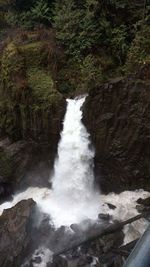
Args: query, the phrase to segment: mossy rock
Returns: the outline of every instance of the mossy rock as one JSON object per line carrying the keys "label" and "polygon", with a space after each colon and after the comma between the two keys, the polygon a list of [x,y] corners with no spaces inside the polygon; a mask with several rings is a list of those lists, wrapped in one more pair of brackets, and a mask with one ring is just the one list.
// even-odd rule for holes
{"label": "mossy rock", "polygon": [[47,108],[47,106],[54,104],[56,103],[54,102],[59,102],[59,99],[62,99],[62,95],[56,90],[52,77],[51,73],[43,69],[31,68],[27,70],[28,83],[32,90],[33,101],[36,105],[37,109],[40,108],[37,106],[43,104],[43,107]]}
{"label": "mossy rock", "polygon": [[16,140],[20,138],[21,136],[21,132],[20,125],[21,121],[20,120],[20,116],[19,105],[8,100],[1,100],[0,103],[0,131],[3,135],[7,135],[11,137]]}
{"label": "mossy rock", "polygon": [[43,57],[41,57],[41,42],[35,42],[25,45],[18,45],[11,42],[7,46],[3,51],[1,68],[2,70],[0,74],[1,75],[0,86],[0,133],[3,135],[8,135],[11,139],[15,140],[32,138],[35,139],[47,140],[52,130],[58,122],[64,111],[65,103],[64,99],[61,93],[58,92],[56,88],[52,73],[46,66],[44,66],[41,60],[46,56],[46,52],[43,48]]}
{"label": "mossy rock", "polygon": [[9,82],[8,81],[13,74],[16,74],[21,71],[20,70],[24,69],[24,63],[23,58],[20,52],[14,43],[9,43],[7,47],[5,49],[3,53],[2,60],[2,77],[3,81]]}
{"label": "mossy rock", "polygon": [[44,65],[44,61],[46,60],[46,56],[45,53],[42,53],[42,49],[43,45],[42,42],[38,41],[40,42],[33,42],[23,45],[20,46],[20,50],[21,50],[25,58],[26,66],[27,68],[32,67],[38,67]]}
{"label": "mossy rock", "polygon": [[26,77],[25,64],[24,59],[21,52],[15,44],[11,42],[7,46],[4,50],[3,52],[1,64],[1,82],[4,95],[7,99],[9,98],[13,100],[17,100],[19,97],[19,101],[26,98],[29,93],[29,89],[27,84]]}
{"label": "mossy rock", "polygon": [[0,148],[0,176],[2,176],[2,177],[7,179],[8,178],[11,176],[13,167],[12,161],[10,157],[2,150]]}
{"label": "mossy rock", "polygon": [[29,86],[33,89],[33,93],[36,98],[43,100],[45,100],[52,91],[56,91],[54,88],[54,83],[52,78],[49,72],[44,71],[46,70],[34,68],[31,68],[27,70],[27,74]]}

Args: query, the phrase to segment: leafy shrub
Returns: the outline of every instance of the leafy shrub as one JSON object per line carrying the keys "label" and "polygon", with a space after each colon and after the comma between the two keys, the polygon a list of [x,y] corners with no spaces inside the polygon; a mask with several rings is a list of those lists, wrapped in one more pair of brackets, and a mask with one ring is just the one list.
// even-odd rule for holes
{"label": "leafy shrub", "polygon": [[135,38],[129,51],[126,64],[125,67],[126,73],[136,71],[137,68],[139,68],[139,66],[147,63],[150,63],[150,29],[148,25],[143,25],[140,31],[138,32],[137,33]]}
{"label": "leafy shrub", "polygon": [[32,6],[30,13],[31,11],[31,16],[35,22],[42,23],[46,23],[46,24],[50,22],[51,20],[50,8],[48,4],[45,0],[38,0],[33,7]]}
{"label": "leafy shrub", "polygon": [[123,63],[124,63],[129,46],[127,40],[127,27],[126,29],[125,25],[122,25],[118,27],[113,28],[111,32],[111,41],[110,39],[111,47],[112,51],[115,56],[118,60],[120,64]]}
{"label": "leafy shrub", "polygon": [[80,67],[81,69],[81,89],[84,90],[90,89],[94,87],[99,85],[103,79],[102,68],[97,61],[92,55],[88,55],[83,61],[83,62]]}
{"label": "leafy shrub", "polygon": [[28,29],[29,29],[33,28],[36,24],[41,23],[45,24],[49,24],[52,18],[51,17],[50,8],[48,4],[45,0],[39,0],[33,5],[34,6],[30,5],[30,9],[22,12],[18,12],[15,10],[11,10],[13,9],[8,10],[5,15],[5,19],[8,25],[12,26],[12,27],[16,26],[21,27]]}

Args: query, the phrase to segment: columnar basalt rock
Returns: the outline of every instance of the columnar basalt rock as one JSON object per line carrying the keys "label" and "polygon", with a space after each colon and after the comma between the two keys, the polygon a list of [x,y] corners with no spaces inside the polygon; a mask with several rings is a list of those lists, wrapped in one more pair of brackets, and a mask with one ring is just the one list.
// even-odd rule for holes
{"label": "columnar basalt rock", "polygon": [[[129,79],[120,79],[112,81],[92,90],[91,90],[84,106],[84,122],[91,136],[96,153],[95,156],[95,173],[97,181],[103,192],[107,193],[112,191],[117,192],[125,190],[143,188],[146,190],[150,190],[150,168],[149,166],[150,156],[150,82],[149,77],[147,77],[148,69],[146,66],[145,69],[146,73],[142,75],[142,79],[136,75],[136,79],[132,77]],[[144,69],[142,71],[143,74]]]}

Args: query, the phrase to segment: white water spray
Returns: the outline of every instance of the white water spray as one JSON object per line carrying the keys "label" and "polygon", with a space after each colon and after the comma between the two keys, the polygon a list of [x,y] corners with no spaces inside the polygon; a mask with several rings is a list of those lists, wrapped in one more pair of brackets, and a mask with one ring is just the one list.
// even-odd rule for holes
{"label": "white water spray", "polygon": [[55,226],[58,227],[62,225],[66,225],[68,226],[73,223],[80,223],[84,219],[88,218],[92,219],[96,219],[98,215],[98,211],[100,208],[100,198],[99,193],[94,190],[94,186],[93,163],[94,152],[92,148],[90,148],[91,144],[89,139],[89,135],[86,130],[82,122],[82,113],[81,108],[85,100],[86,97],[74,100],[67,100],[68,104],[63,126],[63,130],[61,135],[61,139],[58,148],[58,157],[55,162],[54,171],[54,175],[52,178],[53,185],[51,195],[48,203],[41,206],[43,210],[50,214]]}

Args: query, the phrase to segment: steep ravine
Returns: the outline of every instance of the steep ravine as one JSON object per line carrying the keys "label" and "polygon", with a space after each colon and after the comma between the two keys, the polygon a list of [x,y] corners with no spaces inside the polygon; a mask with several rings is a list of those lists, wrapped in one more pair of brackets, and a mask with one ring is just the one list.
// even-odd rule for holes
{"label": "steep ravine", "polygon": [[[28,173],[27,177],[23,179],[28,189],[15,193],[12,198],[0,205],[0,267],[39,267],[44,267],[73,266],[77,267],[82,266],[110,266],[110,261],[112,266],[116,266],[115,261],[121,267],[125,259],[124,257],[118,258],[118,255],[112,254],[112,250],[132,241],[140,237],[148,225],[147,216],[133,223],[131,227],[117,228],[115,232],[111,231],[107,232],[108,227],[117,227],[119,221],[123,221],[137,215],[138,213],[149,209],[149,192],[142,190],[134,192],[127,191],[120,194],[111,194],[105,195],[98,191],[94,186],[93,160],[94,152],[89,134],[84,126],[82,122],[82,106],[85,100],[84,98],[68,99],[67,107],[60,139],[58,146],[58,155],[55,159],[53,175],[47,176],[47,185],[39,171],[39,160],[37,160],[35,170],[38,172],[32,176]],[[16,150],[15,158],[20,158],[17,144],[9,144],[9,140],[1,142],[6,150],[14,153]],[[40,146],[39,153],[35,151],[29,156],[28,150],[28,160],[33,162],[36,156],[40,155]],[[20,142],[20,152],[21,156],[25,150],[23,143]],[[52,181],[52,187],[49,189],[48,181]],[[42,184],[39,184],[37,178],[39,176]],[[36,177],[35,183],[31,184],[30,179],[33,183],[34,177]],[[41,152],[41,158],[45,161]],[[24,166],[25,170],[29,168]]]}
{"label": "steep ravine", "polygon": [[96,179],[101,188],[104,193],[112,192],[120,192],[126,190],[134,190],[139,188],[143,188],[146,190],[150,190],[150,168],[149,164],[150,160],[150,94],[149,67],[146,67],[136,78],[120,79],[101,85],[101,86],[90,91],[85,103],[83,113],[84,114],[83,119],[88,130],[91,135],[92,141],[96,151],[95,158],[95,171]]}

